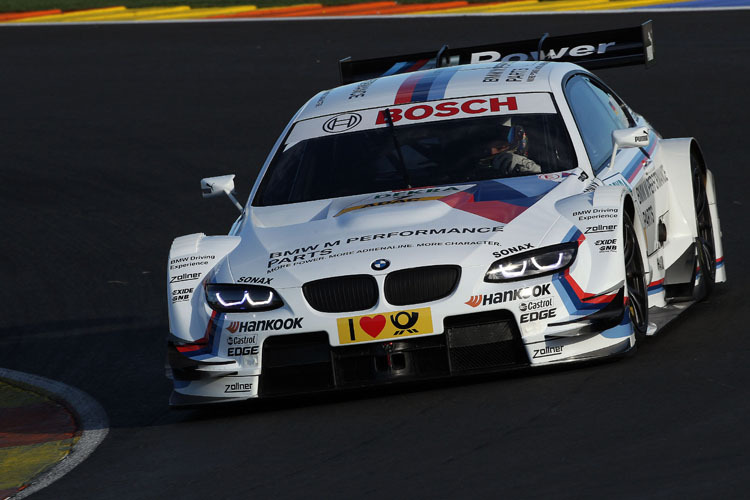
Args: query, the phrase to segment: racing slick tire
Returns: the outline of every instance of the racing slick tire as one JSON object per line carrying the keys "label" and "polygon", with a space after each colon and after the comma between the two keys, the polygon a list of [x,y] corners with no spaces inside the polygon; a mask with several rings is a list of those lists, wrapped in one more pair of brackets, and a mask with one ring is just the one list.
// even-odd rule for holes
{"label": "racing slick tire", "polygon": [[624,211],[623,230],[625,279],[628,295],[628,308],[630,315],[630,320],[636,340],[636,344],[645,338],[648,327],[648,303],[647,286],[642,257],[635,230],[630,216]]}
{"label": "racing slick tire", "polygon": [[693,292],[696,300],[702,300],[710,296],[714,289],[716,272],[715,243],[713,237],[713,229],[706,187],[707,183],[706,174],[695,154],[691,154],[691,163],[692,181],[696,219],[697,232],[696,243],[697,260],[696,264],[700,270],[701,276],[699,288]]}

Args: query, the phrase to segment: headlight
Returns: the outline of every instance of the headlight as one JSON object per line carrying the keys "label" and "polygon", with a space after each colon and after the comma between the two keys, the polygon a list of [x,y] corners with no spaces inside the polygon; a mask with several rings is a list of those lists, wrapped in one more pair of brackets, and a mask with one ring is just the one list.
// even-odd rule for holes
{"label": "headlight", "polygon": [[558,272],[566,268],[574,261],[577,251],[578,243],[572,242],[552,246],[508,257],[495,261],[488,270],[485,276],[485,282],[506,282],[532,278]]}
{"label": "headlight", "polygon": [[283,306],[283,302],[276,291],[269,287],[252,285],[232,284],[207,284],[205,289],[207,302],[212,309],[219,312],[254,312],[272,310]]}

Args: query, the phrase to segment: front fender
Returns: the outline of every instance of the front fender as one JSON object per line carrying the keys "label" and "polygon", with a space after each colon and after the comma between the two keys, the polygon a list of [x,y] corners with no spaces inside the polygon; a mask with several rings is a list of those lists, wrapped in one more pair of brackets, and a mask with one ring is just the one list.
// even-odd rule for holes
{"label": "front fender", "polygon": [[661,140],[661,146],[665,169],[670,182],[668,183],[670,201],[667,222],[667,239],[663,247],[663,255],[665,267],[670,268],[685,252],[693,243],[697,235],[696,217],[693,196],[692,175],[690,158],[694,140],[691,138]]}
{"label": "front fender", "polygon": [[631,214],[647,279],[652,278],[647,258],[644,229],[639,217],[632,208],[633,204],[628,190],[623,186],[597,186],[593,191],[565,198],[556,203],[555,208],[565,220],[578,230],[579,249],[575,264],[570,268],[570,274],[584,291],[591,293],[602,293],[621,287],[624,282],[623,228],[625,211]]}
{"label": "front fender", "polygon": [[206,329],[210,315],[205,314],[205,303],[202,284],[209,272],[241,242],[241,236],[215,236],[207,237],[203,232],[179,237],[174,240],[170,249],[167,272],[167,293],[170,333],[179,339],[189,342],[198,340]]}

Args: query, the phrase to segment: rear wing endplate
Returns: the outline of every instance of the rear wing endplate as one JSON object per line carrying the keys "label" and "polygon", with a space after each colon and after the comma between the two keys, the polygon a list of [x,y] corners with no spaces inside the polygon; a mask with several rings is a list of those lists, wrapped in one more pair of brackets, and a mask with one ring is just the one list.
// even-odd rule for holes
{"label": "rear wing endplate", "polygon": [[644,64],[648,67],[654,63],[653,22],[649,20],[640,26],[611,30],[551,37],[546,34],[538,39],[491,44],[453,49],[443,46],[439,51],[425,52],[361,60],[342,59],[339,63],[341,82],[345,84],[390,75],[442,67],[498,61],[519,61],[528,60],[572,62],[590,70],[613,67]]}

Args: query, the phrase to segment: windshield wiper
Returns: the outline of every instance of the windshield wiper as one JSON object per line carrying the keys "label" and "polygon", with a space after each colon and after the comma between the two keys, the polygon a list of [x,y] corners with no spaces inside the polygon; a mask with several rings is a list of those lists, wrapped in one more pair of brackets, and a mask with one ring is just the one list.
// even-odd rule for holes
{"label": "windshield wiper", "polygon": [[392,121],[390,109],[386,108],[384,111],[384,113],[387,125],[391,132],[391,134],[396,151],[399,162],[399,166],[404,180],[408,189],[412,188],[411,184],[406,166],[404,161],[399,142],[397,136],[395,132],[395,128]]}

